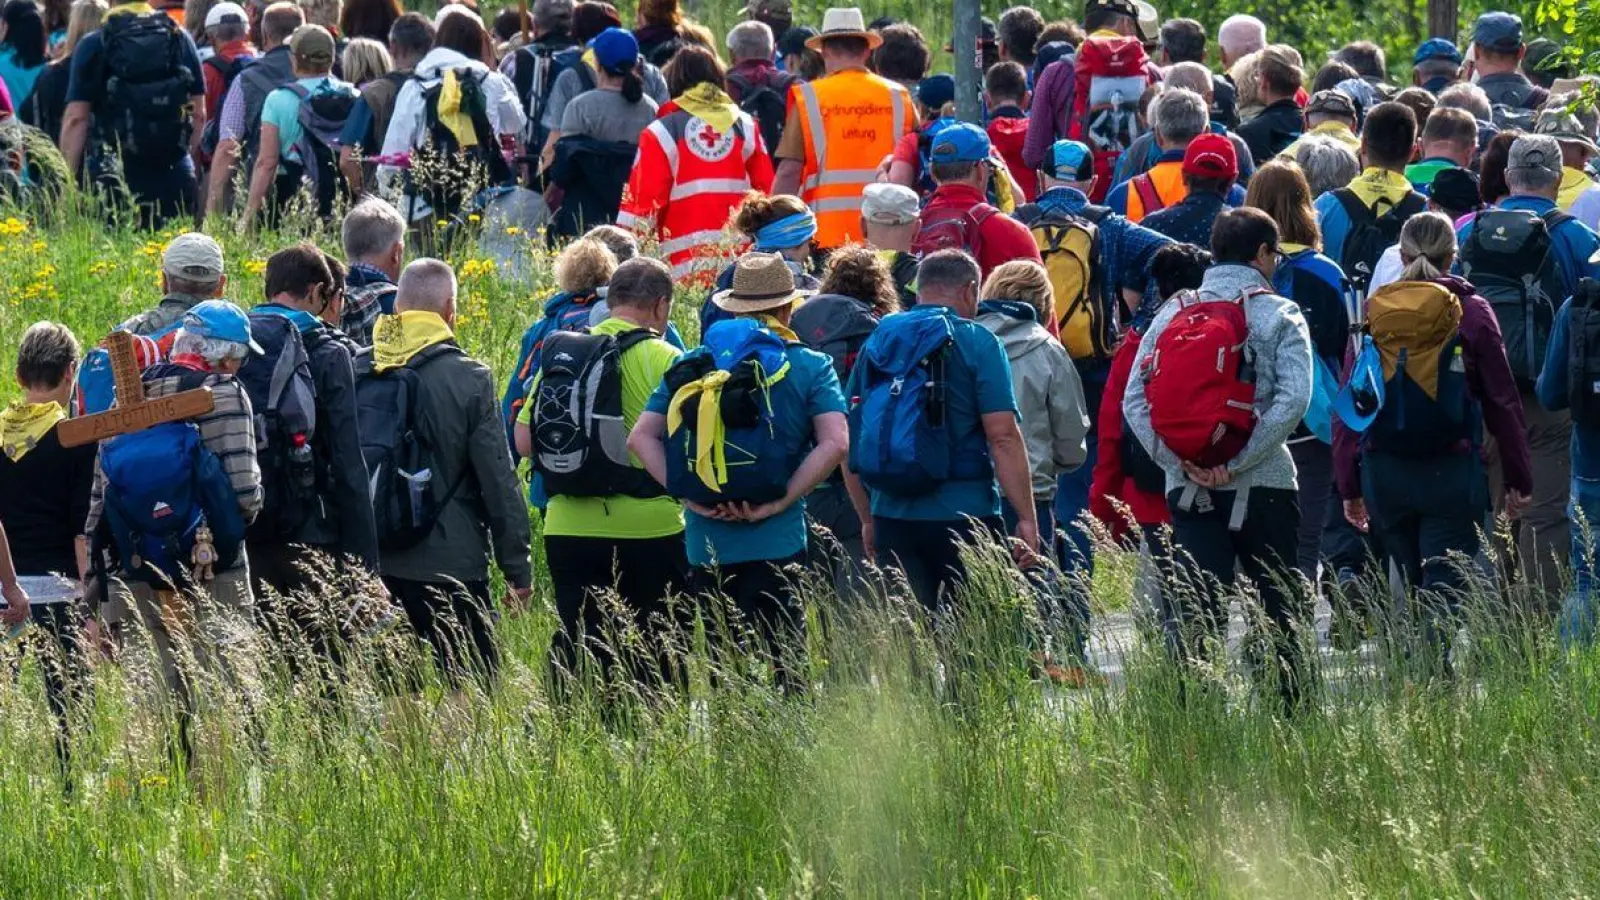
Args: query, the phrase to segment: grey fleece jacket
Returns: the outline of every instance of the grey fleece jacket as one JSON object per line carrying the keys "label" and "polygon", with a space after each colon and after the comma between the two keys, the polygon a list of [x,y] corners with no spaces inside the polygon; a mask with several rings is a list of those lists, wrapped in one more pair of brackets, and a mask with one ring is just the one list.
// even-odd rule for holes
{"label": "grey fleece jacket", "polygon": [[1057,475],[1078,468],[1087,459],[1086,436],[1090,426],[1081,380],[1066,350],[1036,321],[999,311],[981,309],[976,321],[997,336],[1004,347],[1010,363],[1014,392],[1017,400],[1036,500],[1049,500],[1056,493]]}
{"label": "grey fleece jacket", "polygon": [[[1246,302],[1249,350],[1253,354],[1256,378],[1255,407],[1259,418],[1245,449],[1227,466],[1234,479],[1224,490],[1258,487],[1297,490],[1297,477],[1287,440],[1308,411],[1312,388],[1312,351],[1308,327],[1300,309],[1294,302],[1271,293],[1253,295]],[[1176,455],[1154,435],[1143,377],[1138,377],[1163,332],[1179,310],[1177,304],[1169,301],[1157,312],[1140,345],[1122,407],[1134,435],[1165,472],[1167,493],[1191,486]],[[1253,267],[1223,263],[1207,271],[1197,297],[1202,301],[1236,300],[1246,289],[1271,291],[1271,284]]]}

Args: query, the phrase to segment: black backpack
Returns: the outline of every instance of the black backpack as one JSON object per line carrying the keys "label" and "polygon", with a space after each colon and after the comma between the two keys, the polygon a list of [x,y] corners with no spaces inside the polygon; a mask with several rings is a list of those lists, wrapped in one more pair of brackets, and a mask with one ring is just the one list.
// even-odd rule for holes
{"label": "black backpack", "polygon": [[560,74],[568,69],[577,68],[581,78],[587,78],[584,90],[593,89],[593,76],[581,61],[584,48],[572,47],[557,49],[542,47],[521,47],[516,54],[513,84],[527,114],[527,125],[524,132],[524,144],[530,154],[540,154],[548,138],[548,131],[542,122],[549,103],[549,97]]}
{"label": "black backpack", "polygon": [[1572,419],[1577,424],[1588,426],[1600,423],[1600,281],[1584,278],[1571,301],[1569,311],[1568,396]]}
{"label": "black backpack", "polygon": [[1524,390],[1534,386],[1542,368],[1556,311],[1567,296],[1564,275],[1551,238],[1556,227],[1573,217],[1556,209],[1541,215],[1525,210],[1489,209],[1479,213],[1459,254],[1462,274],[1490,304],[1497,318],[1513,373]]}
{"label": "black backpack", "polygon": [[299,98],[298,121],[301,127],[300,137],[294,146],[300,160],[297,167],[284,158],[285,168],[292,178],[297,175],[304,181],[315,201],[319,217],[331,216],[335,199],[342,194],[348,194],[348,185],[338,169],[339,143],[344,128],[360,96],[354,87],[346,84],[331,83],[331,89],[314,93],[297,82],[286,87]]}
{"label": "black backpack", "polygon": [[251,539],[276,543],[297,540],[318,506],[319,474],[313,449],[316,438],[316,388],[310,368],[309,350],[295,323],[285,316],[269,313],[250,314],[251,336],[265,352],[247,360],[236,376],[250,399],[255,421],[257,456],[265,496],[262,511],[248,529]]}
{"label": "black backpack", "polygon": [[757,125],[764,144],[769,153],[776,149],[782,136],[787,114],[787,93],[796,79],[791,75],[781,73],[773,79],[757,85],[740,76],[732,74],[727,76],[728,85],[737,87],[740,95],[739,108],[751,116]]}
{"label": "black backpack", "polygon": [[1404,223],[1411,217],[1426,210],[1426,199],[1414,190],[1380,216],[1349,188],[1341,188],[1332,192],[1345,211],[1350,223],[1339,262],[1341,268],[1359,298],[1365,298],[1378,261],[1386,250],[1397,243]]}
{"label": "black backpack", "polygon": [[173,166],[188,153],[193,128],[191,96],[203,90],[185,64],[184,36],[170,17],[159,11],[145,15],[123,14],[107,16],[102,29],[102,103],[96,108],[95,119],[102,142],[129,162],[156,167]]}
{"label": "black backpack", "polygon": [[544,343],[538,387],[532,399],[531,427],[533,443],[532,465],[542,476],[547,495],[602,496],[624,495],[647,498],[664,495],[664,490],[646,471],[631,464],[623,409],[621,364],[623,353],[657,335],[647,328],[635,328],[619,335],[555,332]]}
{"label": "black backpack", "polygon": [[[407,175],[413,180],[414,194],[423,197],[441,219],[457,213],[480,184],[473,184],[477,176],[469,176],[467,166],[475,163],[482,168],[487,185],[503,185],[513,180],[511,170],[501,150],[499,138],[490,122],[483,82],[488,74],[463,66],[439,73],[439,79],[431,85],[423,84],[425,145],[413,154],[413,165]],[[470,118],[476,145],[464,148],[459,139],[441,120],[438,107],[445,82],[453,72],[460,87],[460,110]]]}
{"label": "black backpack", "polygon": [[846,383],[863,346],[877,327],[879,320],[868,305],[852,297],[822,293],[809,299],[794,310],[790,327],[807,346],[830,357],[841,384]]}
{"label": "black backpack", "polygon": [[434,360],[462,353],[453,343],[442,343],[422,349],[403,366],[383,371],[374,371],[371,355],[363,355],[356,380],[357,420],[363,458],[366,464],[380,550],[384,553],[404,552],[423,542],[432,531],[441,512],[451,502],[471,468],[466,466],[447,490],[440,491],[435,453],[418,432],[419,417],[417,399],[420,388],[420,370]]}
{"label": "black backpack", "polygon": [[[227,60],[214,55],[203,61],[202,65],[210,67],[219,73],[223,81],[222,91],[218,94],[219,106],[226,97],[235,79],[255,58],[235,57]],[[207,120],[201,137],[200,150],[207,155],[214,154],[220,139],[220,108],[216,110],[208,110]]]}

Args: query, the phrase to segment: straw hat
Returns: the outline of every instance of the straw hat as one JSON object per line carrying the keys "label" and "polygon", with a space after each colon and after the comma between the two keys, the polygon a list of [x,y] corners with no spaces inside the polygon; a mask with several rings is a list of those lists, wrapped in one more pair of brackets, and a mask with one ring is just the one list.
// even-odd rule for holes
{"label": "straw hat", "polygon": [[714,293],[711,301],[718,307],[730,313],[753,313],[784,307],[814,292],[796,289],[794,276],[783,256],[775,253],[752,252],[740,258],[735,266],[731,289]]}
{"label": "straw hat", "polygon": [[863,15],[858,7],[830,8],[826,10],[820,34],[806,41],[806,47],[814,51],[820,51],[823,41],[831,38],[858,37],[866,40],[871,50],[877,49],[882,43],[882,36],[867,29]]}

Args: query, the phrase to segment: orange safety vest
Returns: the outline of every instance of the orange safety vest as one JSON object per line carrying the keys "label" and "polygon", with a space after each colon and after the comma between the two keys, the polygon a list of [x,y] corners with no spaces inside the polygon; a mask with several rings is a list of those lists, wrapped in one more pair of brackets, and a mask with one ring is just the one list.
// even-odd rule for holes
{"label": "orange safety vest", "polygon": [[903,86],[862,70],[844,70],[814,82],[796,84],[791,90],[791,101],[798,109],[805,150],[800,196],[816,214],[818,229],[815,240],[820,249],[830,250],[861,238],[860,215],[862,190],[876,179],[881,161],[893,152],[896,141],[916,128],[916,118],[909,93]]}
{"label": "orange safety vest", "polygon": [[[1158,164],[1142,175],[1128,181],[1127,187],[1126,218],[1133,223],[1141,222],[1147,214],[1181,203],[1187,196],[1188,190],[1183,178],[1181,161],[1170,160]],[[1147,208],[1137,180],[1141,177],[1147,177],[1161,203],[1154,208]]]}

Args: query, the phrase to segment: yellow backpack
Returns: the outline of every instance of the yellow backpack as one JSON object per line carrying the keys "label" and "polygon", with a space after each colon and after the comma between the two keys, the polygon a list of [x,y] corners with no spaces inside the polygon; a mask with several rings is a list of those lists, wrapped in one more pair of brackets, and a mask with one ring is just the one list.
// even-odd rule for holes
{"label": "yellow backpack", "polygon": [[[1115,348],[1116,325],[1112,311],[1105,307],[1096,275],[1100,265],[1098,216],[1070,216],[1047,212],[1031,224],[1031,230],[1052,286],[1061,342],[1073,360],[1110,358]],[[1091,214],[1095,208],[1089,207],[1084,211]]]}

